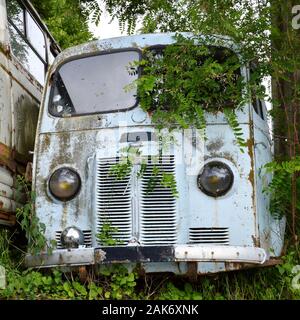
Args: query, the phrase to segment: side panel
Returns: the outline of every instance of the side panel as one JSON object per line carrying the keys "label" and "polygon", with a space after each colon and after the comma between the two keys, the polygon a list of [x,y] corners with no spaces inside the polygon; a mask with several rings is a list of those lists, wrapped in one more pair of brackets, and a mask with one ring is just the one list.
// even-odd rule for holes
{"label": "side panel", "polygon": [[270,182],[272,178],[271,174],[267,174],[264,168],[265,165],[273,160],[271,140],[270,137],[266,114],[265,106],[263,104],[264,114],[264,120],[253,110],[253,116],[255,144],[255,165],[256,187],[256,200],[259,228],[259,245],[275,256],[280,256],[283,245],[285,224],[285,219],[275,219],[270,213],[269,207],[270,203],[269,204],[270,199],[268,194],[264,191]]}

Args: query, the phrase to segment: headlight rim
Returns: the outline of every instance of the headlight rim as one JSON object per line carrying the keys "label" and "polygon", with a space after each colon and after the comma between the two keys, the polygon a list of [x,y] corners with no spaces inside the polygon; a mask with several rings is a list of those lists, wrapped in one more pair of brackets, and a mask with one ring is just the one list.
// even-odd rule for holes
{"label": "headlight rim", "polygon": [[[206,195],[213,198],[219,198],[228,194],[234,185],[235,177],[234,171],[232,169],[229,164],[228,164],[224,161],[220,159],[211,159],[211,160],[203,164],[198,175],[197,176],[197,180],[196,182],[199,189],[201,191]],[[218,194],[209,191],[201,184],[200,179],[200,178],[204,171],[206,165],[216,164],[221,165],[226,168],[230,175],[230,182],[229,186],[225,189],[217,193]]]}
{"label": "headlight rim", "polygon": [[[77,170],[75,168],[68,166],[62,166],[54,169],[50,176],[49,176],[47,184],[48,193],[51,197],[57,201],[62,202],[68,202],[72,200],[76,197],[77,197],[81,190],[82,184],[81,177]],[[76,175],[78,179],[78,186],[76,191],[72,196],[66,197],[60,197],[56,195],[55,194],[51,189],[50,184],[51,180],[56,172],[60,170],[64,170],[62,169],[66,169],[70,171]]]}

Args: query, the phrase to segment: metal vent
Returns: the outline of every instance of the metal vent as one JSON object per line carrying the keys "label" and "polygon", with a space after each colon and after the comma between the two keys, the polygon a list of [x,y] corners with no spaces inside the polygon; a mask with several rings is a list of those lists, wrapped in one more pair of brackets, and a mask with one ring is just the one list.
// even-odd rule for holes
{"label": "metal vent", "polygon": [[198,228],[190,228],[189,231],[189,242],[195,244],[205,244],[224,245],[229,245],[229,232],[228,228],[224,227],[220,227],[208,228],[200,227]]}
{"label": "metal vent", "polygon": [[153,175],[153,167],[156,166],[159,170],[160,174],[154,178],[160,180],[162,172],[173,174],[175,175],[175,165],[174,156],[162,156],[158,162],[152,163],[150,158],[148,161],[146,169],[141,180],[141,202],[140,209],[141,213],[140,220],[140,233],[141,243],[144,245],[167,245],[176,243],[177,236],[176,229],[177,222],[176,207],[176,199],[169,188],[165,188],[158,183],[152,190],[149,190],[149,181]]}
{"label": "metal vent", "polygon": [[[121,180],[116,179],[110,172],[111,167],[117,163],[118,163],[118,158],[109,158],[105,159],[99,159],[97,163],[96,209],[97,211],[97,232],[101,233],[104,224],[109,224],[113,228],[112,230],[111,237],[116,240],[120,241],[120,243],[126,245],[131,238],[132,228],[131,201],[131,194],[130,175]],[[99,242],[100,246],[104,244]]]}
{"label": "metal vent", "polygon": [[[84,238],[84,245],[87,247],[92,247],[92,237],[91,230],[83,230]],[[57,249],[63,249],[60,238],[61,236],[62,231],[56,231],[56,239],[55,239],[57,243]]]}

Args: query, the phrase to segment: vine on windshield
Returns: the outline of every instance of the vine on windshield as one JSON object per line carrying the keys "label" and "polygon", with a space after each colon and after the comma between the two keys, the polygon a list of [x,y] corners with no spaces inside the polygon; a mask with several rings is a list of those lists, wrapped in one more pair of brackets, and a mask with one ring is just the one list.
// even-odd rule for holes
{"label": "vine on windshield", "polygon": [[241,64],[237,55],[230,49],[205,44],[201,39],[195,40],[186,38],[178,34],[175,43],[166,47],[148,48],[144,50],[143,60],[134,62],[131,68],[140,66],[142,75],[132,85],[137,87],[138,96],[141,108],[152,116],[152,121],[159,130],[166,128],[172,130],[179,127],[185,129],[191,127],[201,129],[205,136],[206,121],[205,112],[216,114],[222,111],[233,132],[237,143],[242,151],[246,144],[242,134],[242,130],[237,120],[236,111],[241,110],[247,99],[244,81],[240,71]]}

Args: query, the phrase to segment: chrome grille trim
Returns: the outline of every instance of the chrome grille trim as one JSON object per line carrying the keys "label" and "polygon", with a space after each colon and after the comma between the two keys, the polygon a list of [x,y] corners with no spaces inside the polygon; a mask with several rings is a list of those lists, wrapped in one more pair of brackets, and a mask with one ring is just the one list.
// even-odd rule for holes
{"label": "chrome grille trim", "polygon": [[[151,177],[152,171],[154,166],[158,167],[161,171],[175,175],[175,164],[174,155],[169,156],[163,156],[156,162],[151,162],[151,158],[148,159],[147,166],[141,181],[140,226],[140,234],[141,244],[146,246],[149,245],[166,245],[175,244],[177,239],[177,216],[176,199],[172,193],[171,190],[160,185],[156,185],[153,190],[149,192],[148,187],[148,182]],[[162,177],[158,174],[158,178]]]}
{"label": "chrome grille trim", "polygon": [[[83,230],[84,238],[84,245],[87,247],[92,247],[92,234],[91,230]],[[64,248],[61,243],[61,239],[60,239],[62,231],[56,231],[55,237],[57,249],[64,249]]]}
{"label": "chrome grille trim", "polygon": [[211,227],[213,228],[205,227],[193,227],[189,229],[189,243],[194,244],[205,244],[224,245],[229,245],[229,229],[226,227]]}
{"label": "chrome grille trim", "polygon": [[[116,231],[111,233],[112,238],[116,240],[125,246],[131,238],[132,230],[131,198],[130,174],[122,180],[117,180],[110,172],[110,168],[119,161],[118,158],[107,158],[105,159],[98,159],[97,164],[96,195],[96,202],[97,222],[96,233],[101,233],[103,224],[108,223],[114,228],[116,228]],[[103,245],[100,240],[97,240],[99,245]]]}

